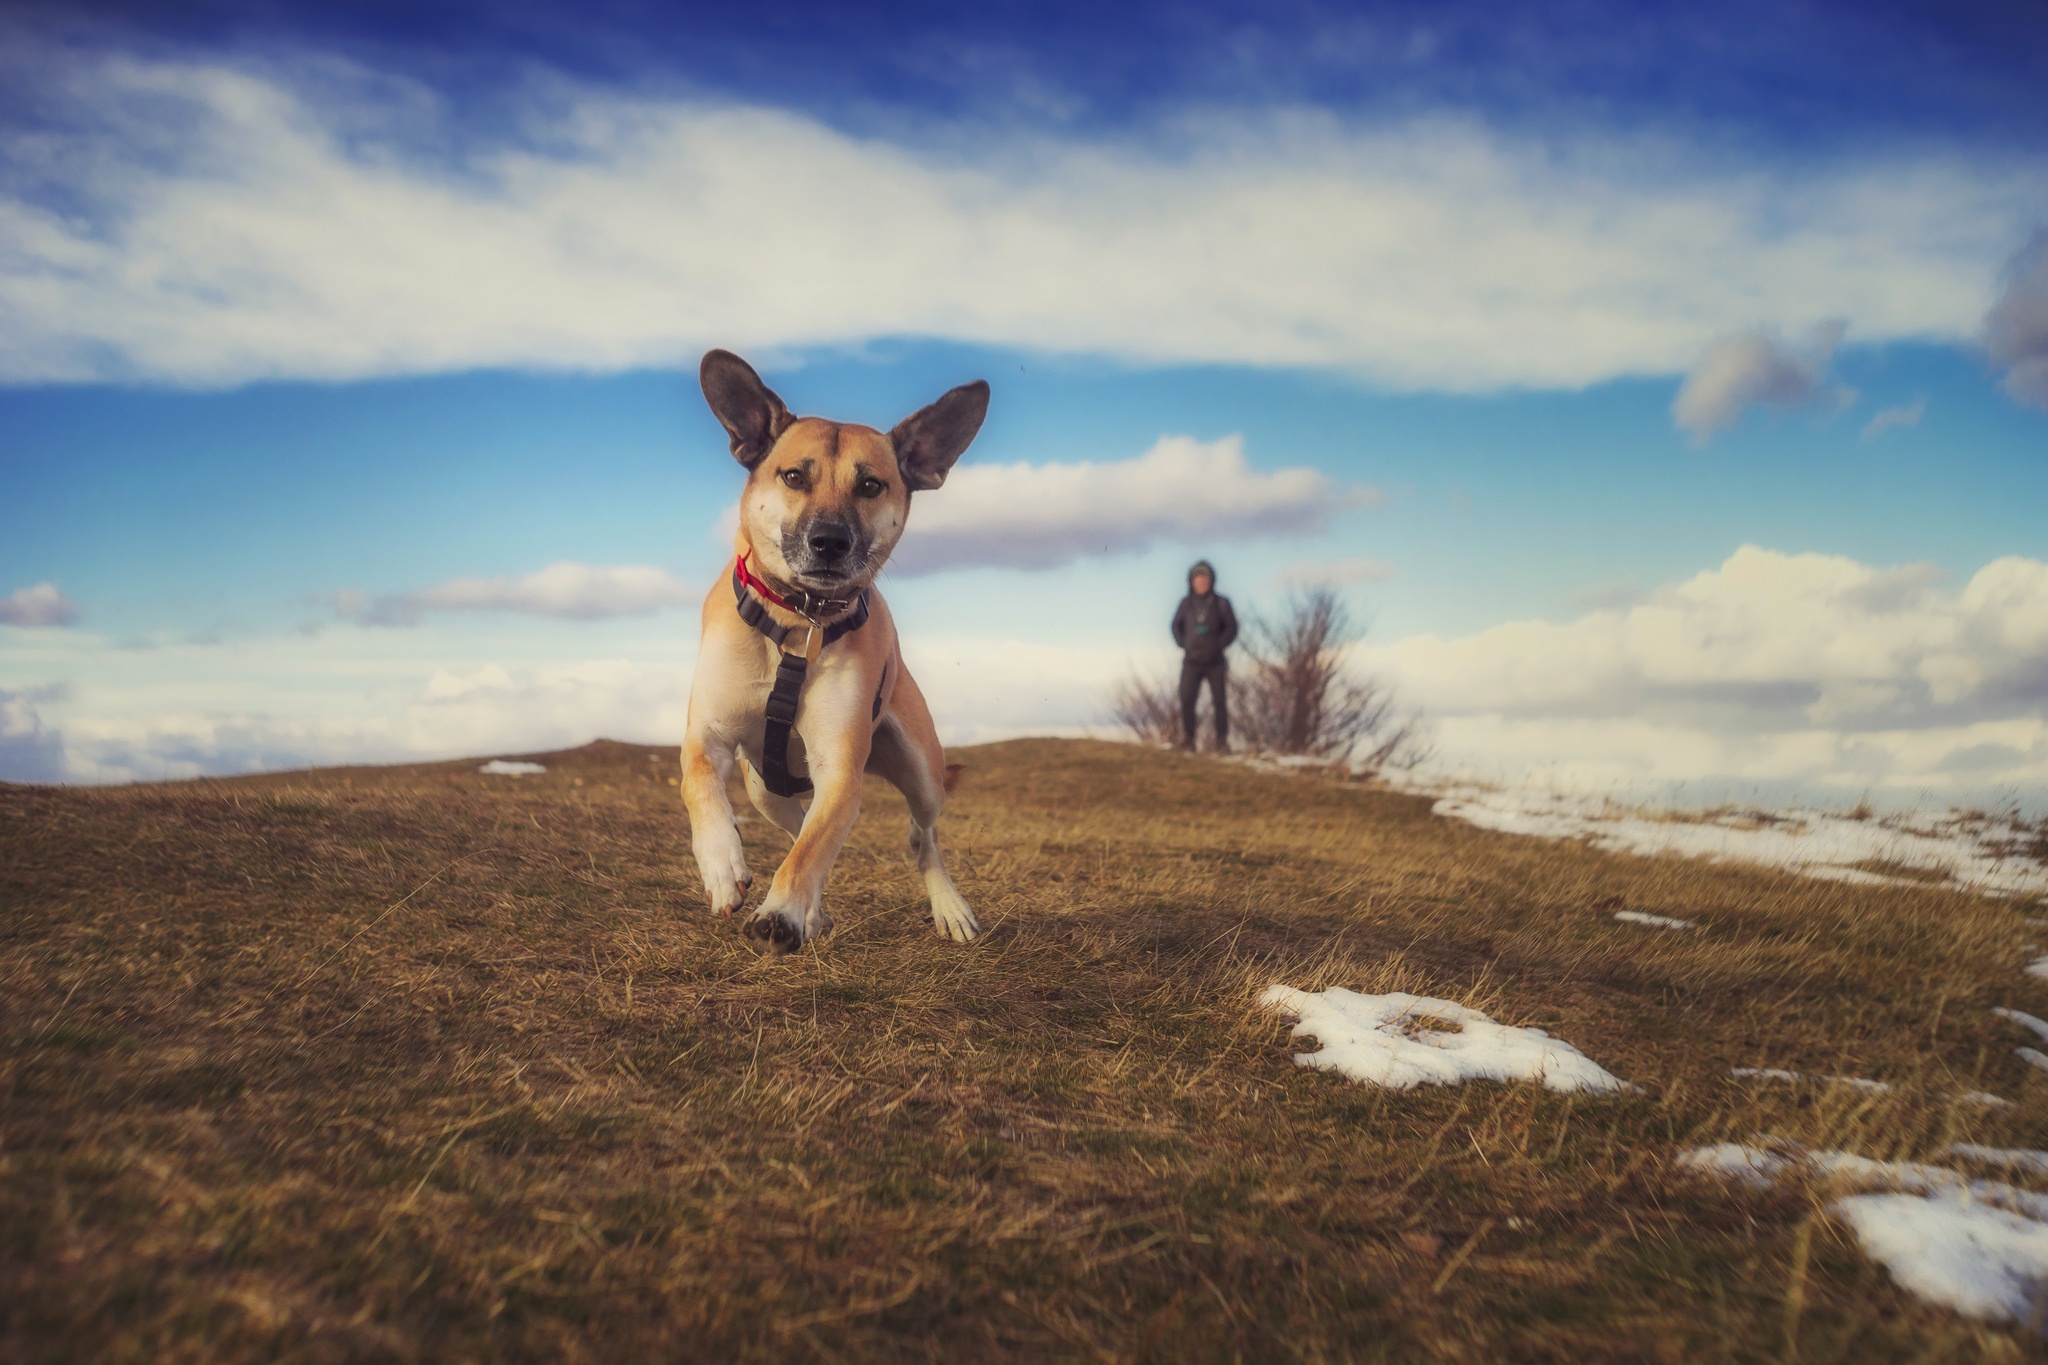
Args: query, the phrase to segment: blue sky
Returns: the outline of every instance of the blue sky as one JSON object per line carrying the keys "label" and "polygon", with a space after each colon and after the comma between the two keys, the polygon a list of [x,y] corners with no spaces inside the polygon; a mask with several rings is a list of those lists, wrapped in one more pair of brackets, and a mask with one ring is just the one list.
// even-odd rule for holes
{"label": "blue sky", "polygon": [[740,10],[531,6],[27,5],[0,22],[0,778],[95,780],[677,737],[700,591],[719,570],[737,473],[693,385],[695,356],[713,344],[747,353],[794,408],[885,426],[958,381],[990,380],[991,420],[949,488],[921,499],[888,589],[951,740],[1089,727],[1117,676],[1172,664],[1160,637],[1189,558],[1212,555],[1240,607],[1275,608],[1291,584],[1332,581],[1372,631],[1359,663],[1392,676],[1436,728],[1445,770],[1605,788],[1714,784],[1961,800],[2048,789],[2048,156],[2048,32],[2020,5],[981,6]]}

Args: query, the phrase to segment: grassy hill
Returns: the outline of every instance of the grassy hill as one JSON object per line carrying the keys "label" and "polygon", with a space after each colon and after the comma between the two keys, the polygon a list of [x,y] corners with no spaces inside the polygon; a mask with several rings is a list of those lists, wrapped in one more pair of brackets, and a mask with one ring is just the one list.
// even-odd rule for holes
{"label": "grassy hill", "polygon": [[[1425,800],[1106,743],[1026,741],[958,751],[969,770],[941,829],[957,879],[990,933],[964,949],[931,933],[895,793],[876,786],[828,893],[838,929],[811,952],[769,961],[704,912],[672,777],[675,753],[606,742],[542,759],[544,777],[484,777],[472,762],[88,790],[0,787],[0,1347],[7,1360],[702,1359],[1496,1360],[2011,1359],[2039,1354],[2037,1336],[1969,1323],[1899,1290],[1807,1192],[1731,1190],[1672,1167],[1684,1146],[1762,1132],[1881,1157],[1929,1153],[1954,1140],[2037,1147],[2048,1133],[2048,1078],[2028,1071],[1993,1005],[2048,1012],[2048,984],[2022,975],[2023,908],[1932,887],[1866,888],[1499,836],[1431,817]],[[1295,1066],[1286,1024],[1253,1004],[1270,982],[1444,995],[1570,1041],[1641,1092],[1600,1100],[1496,1083],[1389,1093]],[[1892,1092],[1736,1082],[1730,1068],[1772,1066],[1889,1080]],[[787,841],[751,815],[742,823],[757,874],[771,871]],[[1674,934],[1615,923],[1617,906],[1699,920],[1704,931]],[[1951,1098],[1977,1087],[2019,1102],[1994,1110]]]}

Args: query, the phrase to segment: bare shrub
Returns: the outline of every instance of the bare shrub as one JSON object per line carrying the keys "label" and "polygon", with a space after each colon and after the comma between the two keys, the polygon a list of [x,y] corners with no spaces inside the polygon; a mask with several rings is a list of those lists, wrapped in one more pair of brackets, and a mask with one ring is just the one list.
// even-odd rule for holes
{"label": "bare shrub", "polygon": [[[1230,671],[1229,692],[1233,743],[1254,752],[1348,761],[1365,770],[1415,766],[1429,751],[1417,716],[1402,709],[1391,686],[1381,679],[1362,677],[1346,667],[1346,655],[1361,637],[1334,589],[1320,586],[1293,596],[1279,621],[1252,616],[1239,640],[1241,659]],[[1120,684],[1112,699],[1112,716],[1142,742],[1176,744],[1182,735],[1176,681],[1133,675]],[[1212,734],[1205,688],[1198,716],[1200,735]]]}
{"label": "bare shrub", "polygon": [[1134,672],[1119,684],[1112,696],[1111,711],[1113,718],[1141,742],[1166,746],[1178,743],[1180,736],[1180,719],[1177,692],[1173,683]]}

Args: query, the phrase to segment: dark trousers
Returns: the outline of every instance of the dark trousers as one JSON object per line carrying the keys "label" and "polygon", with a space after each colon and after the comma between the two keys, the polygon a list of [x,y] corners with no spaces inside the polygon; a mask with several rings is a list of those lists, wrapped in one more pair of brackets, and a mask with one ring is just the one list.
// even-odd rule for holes
{"label": "dark trousers", "polygon": [[1183,744],[1192,749],[1196,743],[1196,714],[1198,695],[1205,680],[1210,688],[1218,749],[1228,749],[1227,661],[1221,659],[1205,662],[1184,660],[1180,678],[1179,693],[1183,725]]}

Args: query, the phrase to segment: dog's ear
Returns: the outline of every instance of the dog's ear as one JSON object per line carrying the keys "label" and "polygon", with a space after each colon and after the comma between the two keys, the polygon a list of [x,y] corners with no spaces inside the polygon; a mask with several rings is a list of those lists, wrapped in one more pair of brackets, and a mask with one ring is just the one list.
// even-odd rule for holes
{"label": "dog's ear", "polygon": [[974,438],[986,417],[990,394],[988,383],[979,380],[952,389],[938,400],[899,423],[891,433],[899,466],[909,488],[920,491],[940,488],[952,466]]}
{"label": "dog's ear", "polygon": [[710,408],[729,434],[733,456],[750,471],[761,461],[793,420],[781,399],[766,386],[750,365],[738,356],[720,348],[707,352],[700,363],[700,382]]}

